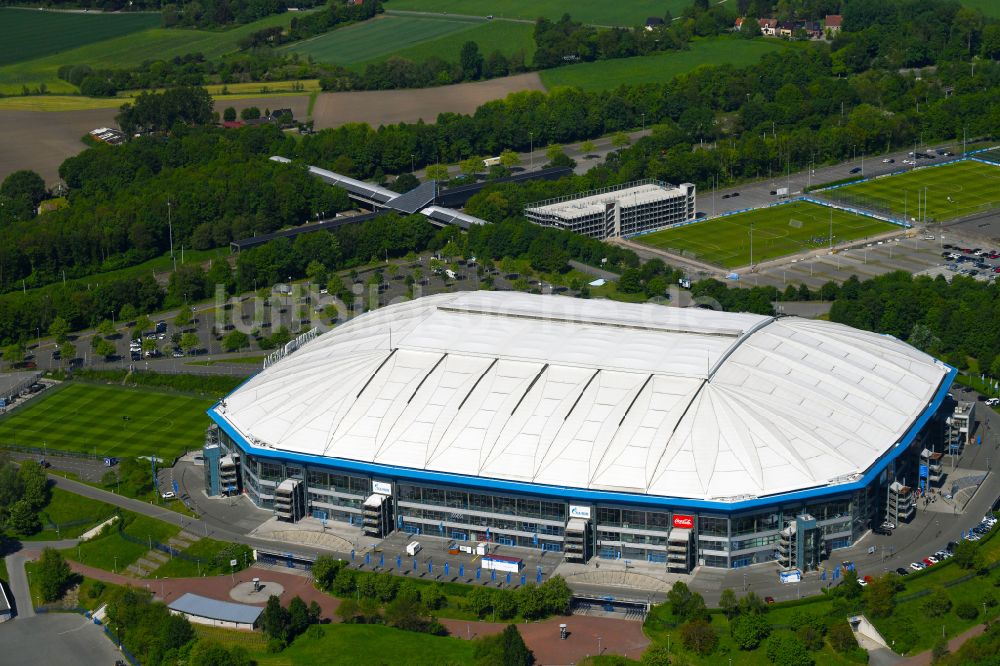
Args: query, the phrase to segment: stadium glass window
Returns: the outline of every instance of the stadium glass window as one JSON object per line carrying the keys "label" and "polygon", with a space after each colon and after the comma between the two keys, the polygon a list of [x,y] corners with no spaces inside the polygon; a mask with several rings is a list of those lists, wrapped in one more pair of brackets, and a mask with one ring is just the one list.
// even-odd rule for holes
{"label": "stadium glass window", "polygon": [[445,491],[441,489],[431,488],[424,488],[422,493],[423,497],[423,503],[428,504],[442,506],[446,505]]}
{"label": "stadium glass window", "polygon": [[469,494],[469,508],[473,510],[484,512],[491,512],[493,509],[492,500],[492,496],[471,493],[473,494]]}
{"label": "stadium glass window", "polygon": [[521,522],[518,529],[521,531],[534,533],[538,531],[538,526],[536,523],[526,522]]}
{"label": "stadium glass window", "polygon": [[467,508],[467,494],[464,492],[448,490],[446,493],[447,506],[451,508]]}
{"label": "stadium glass window", "polygon": [[562,503],[543,501],[541,503],[541,516],[543,519],[558,520],[564,520],[566,513],[566,505]]}
{"label": "stadium glass window", "polygon": [[420,488],[411,484],[405,484],[401,483],[397,485],[398,500],[405,501],[419,502],[421,499],[421,495]]}
{"label": "stadium glass window", "polygon": [[704,558],[705,565],[711,567],[725,568],[728,567],[728,559],[723,556],[706,555]]}
{"label": "stadium glass window", "polygon": [[303,469],[298,466],[287,465],[286,468],[286,474],[287,478],[298,479],[302,480],[303,476]]}
{"label": "stadium glass window", "polygon": [[283,472],[282,465],[268,462],[260,462],[260,469],[259,478],[265,480],[275,481],[283,478]]}
{"label": "stadium glass window", "polygon": [[600,525],[617,526],[621,526],[621,511],[617,509],[602,507],[598,507],[597,512],[597,523]]}
{"label": "stadium glass window", "polygon": [[597,537],[598,541],[621,541],[621,534],[617,532],[601,530],[597,530]]}
{"label": "stadium glass window", "polygon": [[517,515],[524,517],[540,517],[540,501],[528,499],[517,499]]}
{"label": "stadium glass window", "polygon": [[360,477],[355,477],[349,477],[350,485],[350,492],[353,494],[362,494],[367,495],[371,489],[371,485],[369,479]]}
{"label": "stadium glass window", "polygon": [[671,524],[668,514],[663,512],[646,512],[646,521],[647,529],[654,529],[656,530],[669,529]]}
{"label": "stadium glass window", "polygon": [[350,491],[350,485],[348,476],[343,474],[329,474],[329,480],[330,486],[338,491],[349,493]]}
{"label": "stadium glass window", "polygon": [[641,529],[645,529],[645,512],[633,510],[622,510],[621,517],[623,527],[627,527]]}
{"label": "stadium glass window", "polygon": [[308,474],[308,484],[310,487],[321,488],[329,488],[329,474],[325,472],[310,470]]}
{"label": "stadium glass window", "polygon": [[494,505],[496,513],[508,515],[516,515],[516,499],[501,496],[495,498]]}
{"label": "stadium glass window", "polygon": [[720,518],[701,516],[698,522],[700,534],[710,536],[729,536],[728,527],[729,529],[729,522],[727,518]]}

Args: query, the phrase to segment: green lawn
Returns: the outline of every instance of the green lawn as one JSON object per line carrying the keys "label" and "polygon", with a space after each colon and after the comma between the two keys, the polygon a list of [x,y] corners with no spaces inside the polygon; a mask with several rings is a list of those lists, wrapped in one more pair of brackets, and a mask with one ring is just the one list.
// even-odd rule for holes
{"label": "green lawn", "polygon": [[387,0],[384,5],[387,11],[400,10],[461,14],[483,17],[493,15],[497,18],[514,18],[532,20],[543,16],[557,21],[564,13],[569,13],[573,19],[587,23],[631,27],[645,24],[647,17],[663,17],[668,10],[676,17],[691,4],[688,0],[630,0],[621,4],[602,2],[575,2],[571,0],[505,0],[501,3],[494,0]]}
{"label": "green lawn", "polygon": [[481,21],[462,18],[429,18],[392,16],[377,19],[341,28],[302,42],[291,45],[288,49],[311,57],[320,62],[342,65],[351,65],[385,58],[407,48],[446,37],[457,42],[459,48],[467,39],[456,34],[481,26]]}
{"label": "green lawn", "polygon": [[0,419],[0,443],[39,447],[123,457],[155,455],[168,460],[202,445],[204,431],[208,423],[204,412],[213,404],[213,399],[128,387],[99,385],[74,382],[38,397],[23,407],[12,411]]}
{"label": "green lawn", "polygon": [[[201,538],[183,551],[187,555],[197,558],[202,562],[193,561],[180,557],[174,557],[153,572],[151,576],[175,578],[226,574],[244,569],[243,562],[252,563],[253,557],[249,547],[236,545],[229,543],[207,538]],[[236,559],[239,564],[235,569],[230,566],[231,559]]]}
{"label": "green lawn", "polygon": [[287,13],[272,15],[258,21],[223,31],[152,28],[77,46],[0,67],[0,93],[19,93],[23,84],[33,87],[45,82],[51,92],[77,92],[75,87],[57,77],[57,69],[63,64],[85,64],[95,67],[129,67],[153,59],[167,59],[192,53],[201,53],[208,59],[216,58],[236,50],[239,38],[266,27],[289,24],[294,16],[302,13]]}
{"label": "green lawn", "polygon": [[750,264],[750,225],[753,224],[753,263],[828,246],[832,216],[834,244],[860,239],[899,229],[896,225],[844,211],[807,202],[794,202],[786,204],[708,220],[690,225],[639,236],[632,239],[644,244],[676,252],[728,268],[742,267]]}
{"label": "green lawn", "polygon": [[382,61],[391,56],[403,58],[415,62],[422,62],[433,56],[439,57],[447,62],[458,63],[462,45],[471,40],[478,44],[480,52],[487,58],[493,51],[498,51],[509,57],[519,51],[523,51],[526,63],[531,64],[535,49],[532,24],[505,22],[487,22],[473,25],[459,32],[421,42],[408,47],[396,49],[391,52],[353,66],[361,71],[369,64]]}
{"label": "green lawn", "polygon": [[944,221],[966,216],[1000,206],[1000,166],[994,166],[971,160],[965,160],[944,165],[913,170],[899,175],[873,179],[867,182],[826,191],[823,196],[856,205],[875,209],[888,210],[915,220],[917,216],[917,205],[918,193],[926,191],[926,204],[927,218],[932,221]]}
{"label": "green lawn", "polygon": [[139,540],[143,543],[135,543],[122,537],[119,533],[117,525],[112,526],[100,535],[73,548],[68,548],[61,551],[66,558],[108,571],[123,572],[127,566],[142,557],[149,549],[150,540],[164,543],[180,531],[179,527],[145,516],[123,511],[124,529],[125,533]]}
{"label": "green lawn", "polygon": [[304,635],[298,638],[286,650],[274,655],[256,651],[252,656],[260,666],[283,666],[293,664],[328,664],[334,666],[381,666],[385,664],[405,664],[409,666],[458,666],[472,663],[474,644],[469,641],[451,637],[440,637],[375,625],[348,625],[339,624],[319,625],[323,635],[319,639]]}
{"label": "green lawn", "polygon": [[17,8],[0,8],[0,25],[4,26],[5,42],[0,52],[0,66],[33,59],[154,27],[160,25],[160,15],[156,13],[129,13],[119,14],[54,12]]}
{"label": "green lawn", "polygon": [[547,70],[541,72],[542,81],[550,89],[556,86],[569,86],[594,91],[613,89],[623,84],[661,83],[705,65],[731,64],[741,66],[757,62],[764,54],[787,47],[787,43],[777,40],[747,40],[735,38],[714,38],[692,42],[689,50],[669,52],[654,55],[579,63]]}
{"label": "green lawn", "polygon": [[22,540],[44,541],[71,538],[75,538],[112,516],[116,510],[114,506],[100,501],[84,497],[56,488],[51,488],[51,502],[39,512],[43,530],[29,537],[18,537]]}

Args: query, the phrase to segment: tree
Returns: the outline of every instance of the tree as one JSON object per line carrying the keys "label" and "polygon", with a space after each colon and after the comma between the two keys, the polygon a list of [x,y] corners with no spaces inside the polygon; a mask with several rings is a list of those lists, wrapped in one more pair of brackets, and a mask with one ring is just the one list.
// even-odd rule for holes
{"label": "tree", "polygon": [[510,168],[521,164],[521,160],[518,153],[508,148],[503,150],[500,155],[500,163],[505,167]]}
{"label": "tree", "polygon": [[449,180],[448,166],[440,164],[433,164],[426,167],[425,172],[426,178],[430,180],[445,181]]}
{"label": "tree", "polygon": [[101,483],[105,488],[110,488],[116,485],[118,481],[118,476],[115,470],[108,470],[102,475],[101,479]]}
{"label": "tree", "polygon": [[290,601],[288,607],[288,625],[289,633],[288,640],[290,641],[305,632],[310,623],[309,608],[300,597],[296,595]]}
{"label": "tree", "polygon": [[806,648],[799,639],[794,636],[786,634],[778,634],[769,638],[767,645],[766,652],[770,661],[777,666],[812,666],[813,661]]}
{"label": "tree", "polygon": [[978,569],[982,567],[984,559],[977,542],[968,540],[961,540],[956,547],[954,553],[954,561],[961,569]]}
{"label": "tree", "polygon": [[952,602],[946,591],[941,587],[936,587],[920,606],[926,614],[931,617],[940,617],[948,613],[952,607]]}
{"label": "tree", "polygon": [[46,198],[47,194],[44,181],[36,172],[29,170],[20,170],[12,173],[5,178],[0,186],[0,200],[3,204],[2,208],[4,219],[25,220],[34,218],[39,203]]}
{"label": "tree", "polygon": [[212,123],[214,119],[212,99],[205,88],[190,86],[179,86],[166,89],[160,93],[143,92],[133,103],[125,103],[116,117],[119,126],[126,135],[147,132],[169,132],[176,124],[187,125],[204,125]]}
{"label": "tree", "polygon": [[687,621],[707,618],[708,614],[703,598],[700,594],[692,592],[688,586],[683,581],[676,581],[666,595],[666,601],[669,605],[672,614],[681,621]]}
{"label": "tree", "polygon": [[59,351],[61,359],[65,361],[70,361],[75,358],[77,353],[75,345],[71,342],[67,340],[59,346]]}
{"label": "tree", "polygon": [[592,140],[588,139],[580,144],[579,148],[582,153],[587,154],[593,153],[596,149],[596,144]]}
{"label": "tree", "polygon": [[136,319],[136,321],[133,328],[139,331],[140,335],[145,332],[154,328],[154,324],[153,323],[148,315],[142,315]]}
{"label": "tree", "polygon": [[104,319],[97,325],[96,333],[101,336],[106,337],[114,335],[116,330],[112,321],[108,319]]}
{"label": "tree", "polygon": [[490,590],[484,587],[477,587],[470,590],[464,601],[465,607],[471,612],[475,614],[479,617],[483,617],[492,607],[492,595]]}
{"label": "tree", "polygon": [[116,349],[114,344],[104,339],[97,339],[94,349],[95,354],[106,359],[116,354]]}
{"label": "tree", "polygon": [[625,132],[619,131],[612,136],[612,144],[615,148],[620,149],[625,147],[629,145],[631,141],[628,135]]}
{"label": "tree", "polygon": [[893,583],[889,578],[890,574],[886,574],[871,581],[866,587],[864,591],[866,609],[871,616],[877,618],[887,617],[892,614],[894,607],[894,587]]}
{"label": "tree", "polygon": [[506,627],[503,632],[497,635],[485,637],[477,640],[473,655],[476,664],[480,666],[531,666],[534,662],[534,655],[527,647],[515,625],[510,624]]}
{"label": "tree", "polygon": [[36,511],[40,510],[48,503],[50,498],[48,477],[43,468],[36,464],[21,464],[18,470],[18,482],[21,492],[20,498],[25,501]]}
{"label": "tree", "polygon": [[462,161],[459,164],[460,169],[465,176],[473,176],[478,173],[483,169],[483,161],[481,157],[476,156],[472,156]]}
{"label": "tree", "polygon": [[739,616],[730,623],[730,634],[740,649],[745,650],[755,650],[769,634],[771,629],[770,625],[762,615],[754,613]]}
{"label": "tree", "polygon": [[154,339],[143,339],[141,345],[141,349],[144,354],[153,354],[157,352],[158,348],[157,341]]}
{"label": "tree", "polygon": [[244,107],[240,112],[240,118],[245,121],[246,120],[259,119],[261,116],[261,112],[259,108],[255,106]]}
{"label": "tree", "polygon": [[683,624],[680,629],[681,637],[684,647],[702,656],[710,655],[715,649],[718,642],[718,637],[715,631],[709,623],[703,619],[699,619]]}
{"label": "tree", "polygon": [[641,280],[641,275],[638,269],[630,268],[625,270],[622,274],[618,284],[619,291],[626,293],[639,293],[643,291]]}
{"label": "tree", "polygon": [[237,113],[234,107],[230,106],[225,109],[223,113],[223,120],[227,122],[231,122],[235,121],[237,117]]}
{"label": "tree", "polygon": [[491,605],[497,618],[504,620],[508,619],[514,616],[517,611],[517,606],[515,597],[513,593],[507,590],[500,589],[496,589],[492,591],[492,598]]}
{"label": "tree", "polygon": [[839,621],[829,627],[828,636],[831,646],[838,652],[843,653],[851,651],[857,648],[858,644],[850,625],[845,621]]}
{"label": "tree", "polygon": [[563,148],[557,144],[551,144],[547,146],[545,151],[547,159],[551,162],[555,161],[561,156],[565,155]]}
{"label": "tree", "polygon": [[725,588],[720,595],[719,608],[722,609],[727,618],[731,620],[738,612],[738,602],[734,591],[730,588]]}
{"label": "tree", "polygon": [[14,533],[24,536],[30,535],[39,531],[40,527],[39,519],[37,511],[33,508],[29,502],[22,499],[14,502],[10,507],[7,524]]}
{"label": "tree", "polygon": [[3,353],[3,358],[12,366],[21,363],[24,359],[26,351],[25,347],[23,343],[13,343],[4,348]]}
{"label": "tree", "polygon": [[191,332],[187,332],[181,335],[180,344],[182,349],[189,353],[198,348],[200,341],[196,333]]}
{"label": "tree", "polygon": [[192,323],[192,313],[188,307],[182,307],[178,314],[174,317],[173,322],[174,326],[182,330]]}
{"label": "tree", "polygon": [[223,338],[222,343],[222,347],[228,352],[234,352],[249,346],[249,337],[241,331],[234,329],[226,334]]}
{"label": "tree", "polygon": [[463,76],[466,80],[474,80],[481,77],[483,65],[483,57],[479,50],[478,44],[473,41],[468,41],[463,44],[460,52],[459,63],[462,70]]}
{"label": "tree", "polygon": [[523,617],[528,620],[533,620],[541,618],[545,615],[545,605],[544,594],[536,585],[529,583],[516,591],[518,609]]}
{"label": "tree", "polygon": [[670,666],[680,663],[677,661],[676,648],[671,655],[671,649],[667,642],[651,644],[642,654],[641,661],[642,666]]}
{"label": "tree", "polygon": [[330,591],[336,576],[346,565],[345,561],[326,555],[320,555],[313,564],[312,573],[313,577],[318,587],[325,591]]}
{"label": "tree", "polygon": [[57,343],[61,344],[67,341],[68,334],[70,330],[70,327],[66,320],[60,316],[56,316],[50,324],[48,330],[49,335],[53,337]]}
{"label": "tree", "polygon": [[290,622],[291,618],[288,610],[281,606],[279,598],[275,595],[270,595],[264,610],[260,617],[260,622],[263,632],[270,638],[286,643],[289,637]]}
{"label": "tree", "polygon": [[50,602],[60,599],[72,578],[72,573],[68,564],[60,553],[52,548],[47,547],[42,551],[40,563],[37,574],[38,583],[43,601]]}

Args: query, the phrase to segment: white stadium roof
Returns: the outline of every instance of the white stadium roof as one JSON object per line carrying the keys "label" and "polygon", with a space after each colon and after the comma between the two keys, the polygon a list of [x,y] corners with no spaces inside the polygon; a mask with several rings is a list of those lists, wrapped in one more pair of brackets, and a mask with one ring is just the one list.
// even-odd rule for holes
{"label": "white stadium roof", "polygon": [[571,488],[725,502],[854,481],[905,435],[933,400],[950,368],[896,339],[822,321],[502,292],[467,292],[426,297],[370,312],[319,337],[249,380],[216,408],[216,414],[253,446],[420,471]]}

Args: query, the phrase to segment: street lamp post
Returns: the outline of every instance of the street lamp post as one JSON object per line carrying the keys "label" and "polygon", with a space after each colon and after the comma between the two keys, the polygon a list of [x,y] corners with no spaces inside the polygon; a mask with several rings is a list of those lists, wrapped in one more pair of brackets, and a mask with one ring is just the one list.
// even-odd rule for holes
{"label": "street lamp post", "polygon": [[533,131],[529,131],[529,169],[533,169]]}

